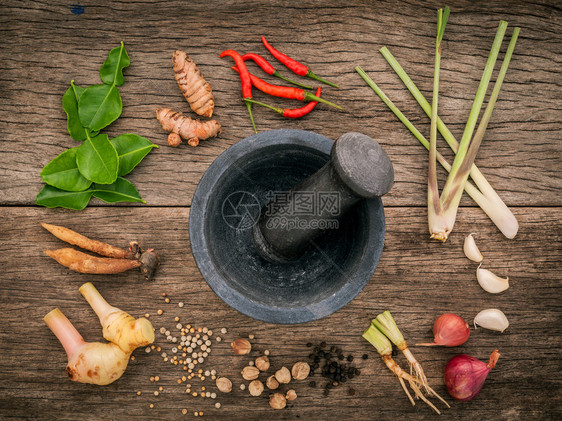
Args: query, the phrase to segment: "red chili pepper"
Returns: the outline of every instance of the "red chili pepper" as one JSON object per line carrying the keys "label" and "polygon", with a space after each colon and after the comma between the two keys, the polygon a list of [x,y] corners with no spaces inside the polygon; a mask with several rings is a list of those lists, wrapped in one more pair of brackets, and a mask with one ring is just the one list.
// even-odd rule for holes
{"label": "red chili pepper", "polygon": [[249,60],[253,60],[263,71],[270,75],[272,75],[288,82],[307,89],[313,89],[312,86],[305,85],[287,78],[283,76],[276,70],[274,68],[266,59],[261,56],[253,53],[243,54],[242,59],[245,61]]}
{"label": "red chili pepper", "polygon": [[[306,115],[312,111],[318,103],[317,101],[313,101],[308,103],[304,106],[299,108],[293,109],[287,109],[274,107],[264,103],[254,100],[250,100],[252,103],[260,105],[268,108],[273,110],[287,118],[297,119],[302,117]],[[321,87],[317,87],[316,96],[320,97],[321,93]]]}
{"label": "red chili pepper", "polygon": [[[292,99],[296,99],[300,101],[316,101],[325,103],[338,109],[342,110],[343,108],[333,103],[314,95],[311,93],[299,88],[276,85],[271,84],[250,73],[249,72],[250,79],[253,86],[265,93],[273,96]],[[233,65],[232,69],[239,72],[238,68]]]}
{"label": "red chili pepper", "polygon": [[255,133],[257,132],[251,109],[251,103],[247,100],[251,100],[252,96],[252,86],[249,73],[243,59],[242,58],[239,53],[233,50],[229,49],[224,51],[220,55],[220,57],[228,56],[232,57],[240,70],[239,72],[242,86],[242,94],[247,107]]}
{"label": "red chili pepper", "polygon": [[282,53],[271,46],[267,41],[263,35],[262,37],[262,41],[264,45],[273,56],[288,68],[296,74],[302,76],[308,77],[319,81],[339,89],[339,86],[331,82],[329,82],[317,76],[311,71],[310,71],[309,67],[301,63]]}

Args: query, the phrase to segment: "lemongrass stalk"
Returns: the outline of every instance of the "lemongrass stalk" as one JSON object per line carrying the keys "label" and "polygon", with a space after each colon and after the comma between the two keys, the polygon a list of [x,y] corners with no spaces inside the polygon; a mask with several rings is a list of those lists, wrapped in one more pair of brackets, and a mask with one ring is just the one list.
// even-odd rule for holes
{"label": "lemongrass stalk", "polygon": [[[468,183],[464,186],[466,191],[484,211],[505,236],[510,239],[516,236],[518,229],[518,223],[516,218],[474,163],[470,170],[470,176],[476,185],[478,190]],[[416,100],[428,117],[431,115],[431,106],[405,71],[386,47],[381,47],[380,52],[390,65]],[[437,124],[437,128],[452,150],[456,153],[459,145],[456,139],[442,120],[438,117]],[[410,129],[395,111],[393,110],[398,117],[412,132],[424,147],[429,150],[429,142],[425,141]],[[449,171],[450,171],[441,161],[439,162]]]}
{"label": "lemongrass stalk", "polygon": [[[470,173],[471,178],[473,179],[476,186],[467,181],[465,185],[465,191],[481,208],[504,235],[508,238],[514,238],[518,230],[518,222],[514,215],[486,179],[479,169],[473,163]],[[429,150],[429,142],[396,106],[380,88],[372,80],[363,70],[359,65],[355,69],[373,90],[396,116],[402,122],[427,150]],[[455,138],[442,121],[438,118],[438,128],[443,137],[447,140],[453,151],[457,150],[458,144]],[[450,172],[451,166],[441,154],[437,151],[437,159],[444,169]],[[418,101],[426,113],[431,107],[425,98],[422,96],[423,101]],[[422,95],[415,85],[412,86],[416,89],[412,93],[416,92]]]}
{"label": "lemongrass stalk", "polygon": [[409,349],[403,335],[397,325],[391,313],[388,310],[378,315],[370,322],[381,332],[402,352],[409,362],[411,371],[414,370],[416,377],[424,387],[428,394],[435,396],[449,407],[451,406],[433,389],[429,385],[427,378],[421,365],[417,360]]}
{"label": "lemongrass stalk", "polygon": [[500,92],[502,84],[506,74],[519,33],[519,28],[515,28],[492,92],[487,105],[480,122],[468,149],[465,158],[461,163],[456,173],[454,173],[454,165],[444,189],[444,195],[448,185],[449,187],[449,193],[445,200],[444,207],[453,206],[458,207],[464,186],[484,136]]}
{"label": "lemongrass stalk", "polygon": [[[471,109],[453,164],[442,193],[440,200],[442,207],[442,213],[438,215],[437,220],[432,220],[432,213],[429,214],[430,228],[431,237],[445,242],[453,228],[455,222],[461,195],[463,189],[460,190],[460,194],[455,194],[459,189],[454,186],[463,178],[458,174],[467,156],[468,150],[486,93],[501,46],[507,25],[505,21],[501,20],[479,85]],[[432,110],[432,114],[436,111]]]}
{"label": "lemongrass stalk", "polygon": [[385,355],[392,354],[392,345],[388,338],[378,329],[373,325],[371,324],[363,334],[362,337],[372,344],[381,356]]}
{"label": "lemongrass stalk", "polygon": [[404,338],[391,314],[388,310],[380,314],[370,322],[380,331],[395,345],[396,345],[400,351],[406,347],[406,343]]}
{"label": "lemongrass stalk", "polygon": [[404,380],[408,381],[410,385],[415,384],[417,380],[403,371],[397,363],[392,359],[392,345],[388,338],[384,334],[371,324],[363,334],[362,337],[374,346],[386,365],[393,374],[398,378],[401,385],[412,405],[415,406],[415,402],[405,385]]}
{"label": "lemongrass stalk", "polygon": [[[414,392],[416,399],[421,399],[439,414],[440,412],[423,394],[420,388],[421,380],[407,373],[396,363],[392,357],[392,345],[389,340],[378,328],[371,324],[368,329],[361,335],[372,344],[377,350],[387,367],[399,380],[401,385],[412,405],[416,404],[405,385],[404,381],[408,381],[411,388]],[[437,396],[438,396],[433,390],[431,391]]]}
{"label": "lemongrass stalk", "polygon": [[[398,108],[379,87],[364,71],[359,65],[355,69],[357,72],[397,117],[402,122],[427,150],[429,150],[429,142],[413,124]],[[476,203],[484,209],[487,203],[483,194],[473,185],[468,181],[465,186],[465,190]],[[447,172],[450,172],[451,166],[441,154],[437,151],[437,160]]]}
{"label": "lemongrass stalk", "polygon": [[435,49],[432,106],[430,133],[430,140],[428,178],[428,193],[427,197],[429,230],[432,238],[436,238],[445,241],[448,234],[446,221],[444,218],[443,206],[440,199],[439,194],[437,178],[437,163],[436,159],[437,151],[436,147],[437,135],[437,116],[441,50],[441,44],[449,13],[449,8],[446,6],[444,14],[442,9],[438,9],[437,22],[437,35]]}

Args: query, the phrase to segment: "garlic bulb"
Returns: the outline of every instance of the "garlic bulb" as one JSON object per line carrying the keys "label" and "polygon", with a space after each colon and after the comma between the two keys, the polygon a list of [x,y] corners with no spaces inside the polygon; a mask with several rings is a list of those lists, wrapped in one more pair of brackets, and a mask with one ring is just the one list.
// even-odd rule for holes
{"label": "garlic bulb", "polygon": [[502,332],[509,327],[509,322],[505,314],[501,310],[497,309],[486,309],[478,313],[474,319],[475,329],[478,325],[484,328],[496,331]]}
{"label": "garlic bulb", "polygon": [[483,289],[488,292],[496,294],[504,291],[509,288],[509,279],[508,277],[504,279],[499,277],[490,271],[486,269],[482,269],[480,266],[477,269],[476,273],[478,282]]}
{"label": "garlic bulb", "polygon": [[483,257],[477,246],[473,237],[473,234],[469,234],[465,239],[463,249],[465,254],[467,258],[475,262],[481,262],[483,259]]}

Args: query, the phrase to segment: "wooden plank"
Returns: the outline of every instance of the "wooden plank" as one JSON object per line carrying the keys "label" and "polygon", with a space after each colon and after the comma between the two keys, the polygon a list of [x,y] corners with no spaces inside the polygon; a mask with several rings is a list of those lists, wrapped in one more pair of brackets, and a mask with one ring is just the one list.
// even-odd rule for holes
{"label": "wooden plank", "polygon": [[[216,96],[215,117],[223,124],[224,132],[219,139],[204,142],[195,149],[184,146],[176,150],[165,146],[154,152],[129,176],[151,206],[189,206],[196,186],[206,168],[225,149],[252,133],[247,113],[240,101],[238,76],[229,69],[231,62],[217,57],[224,48],[259,52],[269,57],[260,42],[260,34],[266,34],[274,45],[309,64],[317,74],[341,83],[341,90],[324,87],[325,96],[345,107],[345,112],[337,112],[323,106],[301,121],[287,121],[268,110],[254,108],[259,131],[282,128],[311,130],[335,139],[346,131],[361,131],[381,141],[396,167],[396,184],[384,203],[393,206],[419,206],[425,204],[426,152],[352,70],[361,64],[425,134],[430,131],[427,120],[377,50],[386,44],[428,97],[431,87],[435,9],[441,2],[367,2],[355,0],[339,4],[308,0],[290,4],[282,2],[229,1],[210,7],[208,2],[196,1],[112,2],[102,1],[86,5],[83,15],[74,15],[66,3],[2,1],[0,19],[3,47],[0,51],[0,137],[3,152],[0,158],[0,204],[30,205],[41,188],[40,168],[65,149],[77,144],[67,136],[61,98],[71,79],[81,85],[98,84],[98,69],[110,49],[123,39],[133,62],[126,72],[126,83],[121,89],[124,106],[123,117],[106,132],[111,136],[134,131],[164,146],[167,139],[154,117],[154,109],[162,105],[187,112],[188,108],[173,79],[170,58],[173,49],[183,48],[193,57],[211,83]],[[497,2],[492,4],[452,1],[452,13],[444,43],[440,114],[459,138],[499,20],[503,19],[523,28],[504,87],[477,162],[509,206],[561,206],[560,108],[561,14],[556,2]],[[259,92],[256,98],[294,108],[295,102],[269,99]],[[272,60],[286,76],[291,72]],[[465,197],[462,204],[472,206],[474,202]],[[444,153],[448,147],[440,140]]]}
{"label": "wooden plank", "polygon": [[[559,344],[562,339],[559,266],[562,256],[562,207],[515,209],[522,228],[515,240],[506,240],[477,208],[461,208],[454,233],[445,245],[428,240],[425,209],[387,207],[387,232],[385,249],[377,271],[368,286],[348,306],[323,320],[295,326],[277,326],[249,319],[224,304],[209,288],[194,265],[188,238],[189,208],[91,208],[80,213],[25,207],[4,207],[0,209],[0,240],[4,250],[0,255],[0,297],[4,318],[0,336],[0,410],[1,419],[168,419],[181,416],[181,409],[201,410],[212,419],[371,419],[392,420],[398,418],[435,419],[430,409],[421,404],[411,407],[397,382],[384,367],[372,348],[360,336],[371,317],[386,309],[391,310],[437,391],[447,396],[440,376],[448,359],[458,353],[468,353],[484,360],[496,347],[503,355],[490,375],[480,396],[470,403],[452,402],[452,408],[444,411],[446,418],[471,420],[556,419],[562,407],[559,376],[561,356]],[[120,380],[104,388],[70,382],[64,373],[65,357],[62,347],[40,319],[54,307],[61,308],[87,340],[102,340],[97,318],[77,291],[80,284],[91,280],[109,301],[138,317],[148,311],[156,330],[163,326],[173,330],[177,314],[183,323],[209,327],[225,339],[214,343],[211,355],[205,366],[233,379],[235,387],[230,395],[219,394],[220,410],[214,408],[215,400],[189,396],[176,381],[184,372],[164,361],[155,352],[135,351],[135,359]],[[242,383],[239,372],[250,358],[233,356],[228,346],[231,339],[255,334],[253,357],[268,349],[271,353],[272,369],[306,358],[310,350],[304,344],[324,340],[358,356],[368,352],[369,360],[356,360],[363,373],[325,398],[322,394],[323,382],[315,375],[320,387],[312,390],[305,381],[293,384],[299,397],[287,410],[276,412],[268,407],[266,394],[254,399],[237,387]],[[63,243],[41,228],[40,221],[63,224],[92,237],[123,246],[133,238],[160,251],[163,263],[153,283],[144,282],[137,273],[108,276],[83,275],[71,272],[43,255],[42,249],[60,247]],[[416,342],[429,341],[434,317],[450,310],[469,320],[482,308],[501,307],[512,324],[504,334],[475,329],[466,345],[451,349],[415,347]],[[476,265],[462,255],[462,241],[468,232],[478,232],[477,241],[485,257],[485,266],[502,275],[510,275],[511,288],[502,294],[493,296],[482,291],[475,280]],[[210,392],[216,389],[212,382],[191,380],[194,391],[204,384]],[[170,354],[171,345],[157,332],[157,342]],[[157,398],[152,394],[160,384],[165,388]],[[161,293],[166,292],[173,302],[164,304]],[[162,378],[157,385],[148,380],[154,374]],[[354,397],[347,395],[349,385],[358,391]],[[227,335],[218,333],[221,327],[229,328]],[[180,300],[186,304],[181,310],[177,305]],[[160,308],[164,310],[162,317],[155,314]]]}

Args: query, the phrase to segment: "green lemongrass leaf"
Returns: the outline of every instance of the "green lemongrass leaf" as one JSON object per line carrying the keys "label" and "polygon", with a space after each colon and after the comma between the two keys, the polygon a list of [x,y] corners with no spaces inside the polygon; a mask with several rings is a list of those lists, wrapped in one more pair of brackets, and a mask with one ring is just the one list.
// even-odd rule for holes
{"label": "green lemongrass leaf", "polygon": [[465,158],[456,174],[454,182],[451,189],[451,196],[447,199],[454,204],[460,201],[460,197],[472,166],[483,139],[490,120],[502,86],[516,43],[520,29],[517,27],[515,28],[492,92],[485,110],[466,154]]}
{"label": "green lemongrass leaf", "polygon": [[124,46],[122,40],[120,46],[112,49],[109,54],[106,60],[100,68],[100,76],[104,84],[111,85],[120,86],[124,84],[123,69],[130,65],[130,59]]}
{"label": "green lemongrass leaf", "polygon": [[[455,177],[465,158],[476,124],[487,90],[505,33],[508,24],[504,21],[500,21],[493,44],[488,57],[473,103],[459,146],[458,150],[454,159],[452,169],[448,177],[442,193],[441,200],[443,204],[447,199],[453,187]],[[452,207],[451,217],[453,217],[452,213],[456,214],[456,208]]]}
{"label": "green lemongrass leaf", "polygon": [[122,103],[119,91],[114,85],[103,85],[94,85],[86,88],[80,97],[78,104],[79,117],[82,125],[93,131],[98,131],[107,126],[117,119],[121,115],[122,109]]}
{"label": "green lemongrass leaf", "polygon": [[67,115],[67,129],[70,135],[74,140],[81,141],[86,139],[86,134],[79,117],[78,108],[78,102],[81,95],[85,89],[79,86],[74,85],[73,79],[70,86],[62,97],[62,105],[64,110]]}
{"label": "green lemongrass leaf", "polygon": [[437,45],[439,46],[441,43],[444,33],[445,28],[450,14],[450,10],[448,6],[446,6],[444,10],[440,9],[439,8],[438,15],[438,26]]}
{"label": "green lemongrass leaf", "polygon": [[101,184],[111,184],[117,179],[119,163],[117,152],[109,140],[107,134],[101,134],[92,138],[88,137],[78,149],[76,156],[76,160],[80,173],[89,180]]}
{"label": "green lemongrass leaf", "polygon": [[[431,106],[415,84],[395,58],[386,47],[382,47],[379,51],[397,74],[428,117],[431,117]],[[512,221],[516,219],[494,189],[490,184],[477,166],[474,163],[471,168],[470,175],[473,180],[482,194],[486,196],[491,203],[495,203],[502,208],[505,214],[509,214]],[[438,117],[437,126],[439,131],[454,153],[457,152],[459,144],[455,137],[442,120]],[[430,148],[420,139],[396,112],[397,108],[389,106],[398,117],[412,132],[428,150]],[[509,232],[502,231],[509,239],[517,233]],[[491,217],[501,230],[499,223]]]}
{"label": "green lemongrass leaf", "polygon": [[125,175],[132,171],[153,148],[157,148],[159,147],[145,138],[134,134],[124,134],[111,139],[110,141],[117,151],[119,159],[119,166],[118,175],[121,176]]}
{"label": "green lemongrass leaf", "polygon": [[[428,193],[427,197],[428,209],[428,215],[430,231],[433,237],[434,233],[441,230],[436,228],[441,225],[440,221],[434,221],[438,218],[442,211],[442,205],[439,199],[439,195],[436,169],[437,164],[436,160],[437,152],[436,147],[437,125],[438,96],[439,88],[440,65],[441,53],[441,43],[447,21],[443,19],[443,10],[439,8],[437,20],[437,33],[434,64],[434,71],[431,120],[430,129],[429,169],[428,174]],[[448,12],[445,16],[448,17]]]}
{"label": "green lemongrass leaf", "polygon": [[94,192],[94,197],[98,198],[108,203],[125,202],[139,202],[146,203],[141,197],[134,185],[124,178],[118,177],[114,183],[106,185],[98,184],[94,184],[93,188]]}
{"label": "green lemongrass leaf", "polygon": [[388,338],[374,326],[375,325],[370,324],[368,329],[363,333],[362,337],[372,344],[376,348],[378,353],[382,356],[386,355],[390,355],[392,352],[392,345]]}
{"label": "green lemongrass leaf", "polygon": [[65,191],[46,184],[36,197],[36,204],[50,208],[60,207],[68,209],[81,210],[86,207],[93,193],[91,189],[79,192],[73,192]]}
{"label": "green lemongrass leaf", "polygon": [[72,148],[65,151],[55,158],[44,167],[41,172],[41,177],[44,182],[59,189],[69,191],[84,191],[93,183],[84,177],[79,171],[76,161],[77,148]]}

